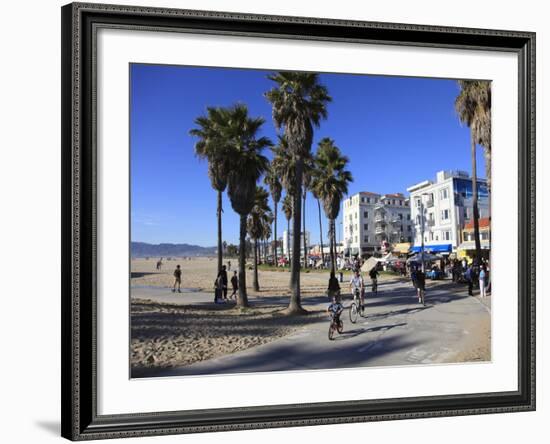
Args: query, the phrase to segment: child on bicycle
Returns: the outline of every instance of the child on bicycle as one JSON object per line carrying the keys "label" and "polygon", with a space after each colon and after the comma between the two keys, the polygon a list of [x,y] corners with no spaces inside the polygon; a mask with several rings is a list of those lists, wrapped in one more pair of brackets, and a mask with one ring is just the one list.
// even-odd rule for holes
{"label": "child on bicycle", "polygon": [[337,321],[344,308],[341,302],[340,301],[340,296],[338,292],[337,294],[333,295],[332,299],[332,303],[328,306],[327,311],[329,314],[332,320]]}

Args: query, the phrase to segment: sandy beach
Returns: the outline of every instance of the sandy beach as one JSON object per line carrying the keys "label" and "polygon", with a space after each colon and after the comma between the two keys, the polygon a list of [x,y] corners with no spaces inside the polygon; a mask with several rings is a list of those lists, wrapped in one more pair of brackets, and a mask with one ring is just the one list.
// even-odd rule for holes
{"label": "sandy beach", "polygon": [[[131,286],[172,287],[174,282],[173,273],[178,263],[182,270],[182,287],[195,289],[203,291],[212,291],[217,273],[217,262],[215,258],[200,258],[174,258],[170,260],[164,259],[162,269],[157,272],[156,265],[158,258],[152,259],[133,259],[131,263]],[[290,291],[288,287],[290,276],[289,271],[269,271],[259,270],[260,295],[265,296],[275,295],[282,296],[289,295]],[[326,291],[329,275],[329,270],[301,272],[301,286],[303,294],[320,294]],[[248,296],[256,295],[252,288],[253,276],[252,263],[247,266],[246,279]],[[223,260],[226,266],[231,261],[231,266],[228,272],[228,278],[232,276],[234,270],[238,270],[238,262],[236,258]]]}

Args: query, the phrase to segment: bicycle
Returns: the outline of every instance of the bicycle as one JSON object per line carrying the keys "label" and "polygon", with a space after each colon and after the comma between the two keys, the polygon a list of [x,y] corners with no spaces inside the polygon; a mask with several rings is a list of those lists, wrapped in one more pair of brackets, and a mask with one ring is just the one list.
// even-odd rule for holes
{"label": "bicycle", "polygon": [[351,304],[349,312],[350,320],[352,323],[356,323],[358,316],[364,317],[363,311],[364,313],[365,304],[361,300],[360,293],[360,289],[354,289],[353,297],[353,301]]}
{"label": "bicycle", "polygon": [[343,332],[343,322],[340,318],[340,313],[334,313],[332,317],[331,318],[331,322],[329,326],[328,335],[329,340],[333,340],[334,334],[335,330],[336,331],[340,334],[344,333]]}

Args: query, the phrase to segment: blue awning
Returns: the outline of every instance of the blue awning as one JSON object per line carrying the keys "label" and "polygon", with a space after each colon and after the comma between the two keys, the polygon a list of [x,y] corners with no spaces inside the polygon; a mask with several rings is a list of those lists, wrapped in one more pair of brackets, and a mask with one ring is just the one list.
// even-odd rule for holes
{"label": "blue awning", "polygon": [[[439,245],[425,245],[424,247],[424,251],[428,253],[448,253],[452,252],[452,244],[443,244]],[[411,252],[417,253],[421,251],[422,247],[420,246],[414,246],[412,247],[411,248]]]}

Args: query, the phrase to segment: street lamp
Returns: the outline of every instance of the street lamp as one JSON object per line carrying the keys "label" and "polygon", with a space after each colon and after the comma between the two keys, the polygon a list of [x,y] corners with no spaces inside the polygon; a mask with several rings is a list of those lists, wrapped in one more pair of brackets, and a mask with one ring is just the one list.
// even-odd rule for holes
{"label": "street lamp", "polygon": [[424,213],[424,206],[423,197],[425,196],[429,196],[429,194],[427,193],[422,193],[420,198],[421,220],[421,246],[422,268],[422,272],[425,273],[425,255],[424,248],[425,250],[424,239],[425,224]]}

